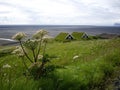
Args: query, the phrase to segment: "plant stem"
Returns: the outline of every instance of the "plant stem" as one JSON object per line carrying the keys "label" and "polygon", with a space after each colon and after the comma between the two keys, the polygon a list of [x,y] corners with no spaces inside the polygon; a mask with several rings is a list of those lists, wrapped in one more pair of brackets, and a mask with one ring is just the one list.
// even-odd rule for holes
{"label": "plant stem", "polygon": [[40,41],[38,45],[38,49],[35,60],[37,63],[38,56],[40,52],[42,40],[42,38],[41,36]]}
{"label": "plant stem", "polygon": [[22,59],[22,60],[25,67],[28,71],[29,71],[28,67],[25,62],[24,60],[24,56]]}
{"label": "plant stem", "polygon": [[21,40],[19,41],[20,43],[20,45],[25,55],[32,64],[33,62],[28,55],[25,50],[22,44]]}
{"label": "plant stem", "polygon": [[12,89],[11,88],[11,71],[9,67],[9,72],[8,81],[9,79],[8,86],[8,90]]}
{"label": "plant stem", "polygon": [[34,61],[34,62],[38,61],[36,59],[35,52],[36,51],[32,50]]}
{"label": "plant stem", "polygon": [[46,48],[47,42],[45,42],[43,53],[43,57],[44,57]]}
{"label": "plant stem", "polygon": [[37,78],[36,76],[37,79],[40,78],[40,77],[43,73],[43,69],[46,63],[47,62],[43,62],[42,60],[42,62],[39,69],[37,73],[38,73]]}

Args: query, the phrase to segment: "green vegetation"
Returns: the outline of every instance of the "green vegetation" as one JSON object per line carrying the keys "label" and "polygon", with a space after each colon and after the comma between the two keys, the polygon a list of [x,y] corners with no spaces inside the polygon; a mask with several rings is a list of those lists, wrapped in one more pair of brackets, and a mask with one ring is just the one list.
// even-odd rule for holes
{"label": "green vegetation", "polygon": [[4,57],[2,56],[7,55],[11,53],[15,48],[13,47],[7,47],[3,48],[5,47],[0,47],[0,57]]}
{"label": "green vegetation", "polygon": [[[9,54],[3,55],[5,56],[0,57],[0,90],[105,90],[106,82],[108,78],[110,78],[118,67],[120,67],[120,39],[113,39],[109,40],[95,40],[81,41],[77,41],[66,43],[57,42],[49,43],[48,44],[46,48],[46,53],[52,57],[55,57],[46,65],[49,65],[48,70],[55,69],[54,71],[50,72],[45,76],[40,78],[41,79],[35,80],[29,76],[24,73],[26,69],[25,68],[22,62],[21,58],[19,58],[15,55]],[[31,63],[27,63],[28,65]]]}
{"label": "green vegetation", "polygon": [[84,33],[85,32],[74,32],[70,35],[74,36],[76,40],[81,40]]}
{"label": "green vegetation", "polygon": [[60,32],[62,33],[58,33],[60,34],[56,36],[55,39],[56,41],[60,41],[61,42],[65,41],[66,36],[70,33]]}
{"label": "green vegetation", "polygon": [[[20,45],[20,46],[17,47],[12,53],[16,55],[21,58],[25,68],[26,68],[26,72],[24,73],[28,76],[32,76],[34,79],[38,79],[45,75],[49,72],[51,71],[46,68],[50,67],[45,65],[50,61],[50,58],[48,54],[46,54],[46,46],[50,38],[49,39],[47,34],[49,33],[47,31],[42,29],[42,30],[37,31],[31,38],[25,39],[27,36],[25,33],[20,32],[16,34],[12,37],[13,39],[18,41]],[[28,63],[27,60],[31,63],[29,67],[27,64]]]}

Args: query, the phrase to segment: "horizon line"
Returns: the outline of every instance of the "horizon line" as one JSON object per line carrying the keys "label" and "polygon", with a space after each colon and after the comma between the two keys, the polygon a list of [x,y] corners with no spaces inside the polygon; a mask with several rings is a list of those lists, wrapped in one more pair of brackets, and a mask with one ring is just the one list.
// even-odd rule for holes
{"label": "horizon line", "polygon": [[0,24],[0,26],[31,26],[29,25],[37,26],[41,26],[39,25],[44,26],[119,26],[117,25],[113,25],[115,24],[111,25],[94,25],[90,24],[92,25],[88,24],[78,24],[80,25],[76,24]]}

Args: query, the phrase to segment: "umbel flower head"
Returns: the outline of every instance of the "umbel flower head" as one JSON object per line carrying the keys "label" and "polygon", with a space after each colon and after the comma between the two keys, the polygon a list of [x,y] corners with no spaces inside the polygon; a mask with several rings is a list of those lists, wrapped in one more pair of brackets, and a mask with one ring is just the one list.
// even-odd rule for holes
{"label": "umbel flower head", "polygon": [[47,35],[46,34],[43,38],[43,42],[48,42],[52,37]]}
{"label": "umbel flower head", "polygon": [[38,31],[32,36],[37,39],[42,39],[43,37],[44,36],[48,34],[49,33],[45,30],[42,29]]}
{"label": "umbel flower head", "polygon": [[17,48],[12,52],[12,54],[16,54],[17,56],[22,57],[24,56],[24,53],[21,47],[19,46],[15,47]]}
{"label": "umbel flower head", "polygon": [[35,50],[36,49],[38,45],[38,41],[37,40],[33,40],[29,39],[28,40],[24,42],[24,46],[29,49],[31,50]]}
{"label": "umbel flower head", "polygon": [[20,41],[21,40],[26,37],[26,34],[22,32],[20,32],[16,34],[12,37],[12,39]]}
{"label": "umbel flower head", "polygon": [[39,60],[43,58],[43,55],[38,55],[38,58]]}
{"label": "umbel flower head", "polygon": [[3,64],[3,68],[10,68],[12,67],[8,64],[4,65]]}

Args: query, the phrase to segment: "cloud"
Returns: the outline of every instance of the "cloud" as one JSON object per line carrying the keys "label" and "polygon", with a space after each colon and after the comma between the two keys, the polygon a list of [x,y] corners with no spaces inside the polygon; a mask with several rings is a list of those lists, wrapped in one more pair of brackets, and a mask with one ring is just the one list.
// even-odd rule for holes
{"label": "cloud", "polygon": [[1,9],[0,10],[0,24],[77,24],[77,25],[81,24],[85,24],[110,25],[114,23],[115,22],[120,22],[120,5],[119,0],[16,0],[0,0],[0,8],[3,8]]}

